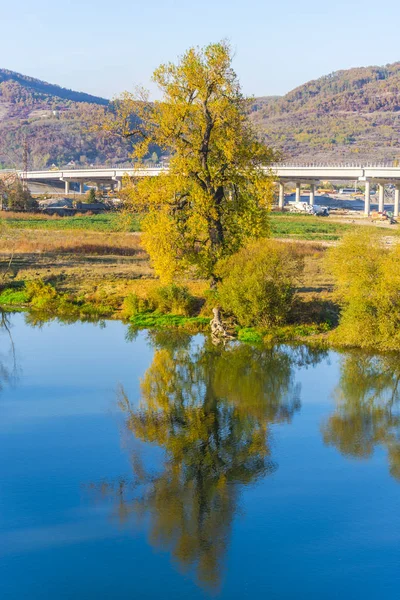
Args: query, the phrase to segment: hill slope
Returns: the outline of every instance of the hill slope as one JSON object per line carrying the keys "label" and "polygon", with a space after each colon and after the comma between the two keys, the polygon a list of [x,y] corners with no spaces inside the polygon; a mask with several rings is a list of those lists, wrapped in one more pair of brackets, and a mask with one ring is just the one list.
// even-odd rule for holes
{"label": "hill slope", "polygon": [[[378,161],[400,159],[400,62],[382,67],[367,67],[339,71],[300,86],[282,97],[256,98],[252,104],[251,119],[270,144],[282,150],[284,157],[289,160],[306,161]],[[108,102],[106,99],[70,90],[0,68],[0,167],[23,166],[24,139],[29,147],[29,168],[43,168],[52,164],[64,165],[71,161],[84,165],[124,162],[128,160],[130,148],[128,143],[110,139],[98,134],[88,133],[88,125],[98,120]]]}
{"label": "hill slope", "polygon": [[44,101],[49,98],[55,98],[73,101],[74,102],[83,102],[104,105],[108,105],[108,100],[103,98],[80,92],[78,92],[49,83],[5,69],[0,69],[0,84],[8,83],[8,85],[2,86],[2,91],[7,94],[6,90],[8,89],[8,93],[15,96],[19,94],[21,98],[29,101],[40,100]]}
{"label": "hill slope", "polygon": [[0,68],[0,166],[9,167],[22,167],[25,139],[27,143],[29,168],[43,168],[52,164],[62,165],[72,161],[85,165],[110,161],[126,161],[129,155],[129,145],[123,142],[107,139],[100,135],[88,132],[88,126],[97,120],[108,103],[106,99],[70,90]]}
{"label": "hill slope", "polygon": [[400,158],[400,62],[382,67],[371,67],[342,70],[309,82],[297,88],[280,98],[260,98],[255,101],[252,114],[252,120],[270,143],[282,150],[285,157],[300,160],[344,160],[361,161],[391,160]]}

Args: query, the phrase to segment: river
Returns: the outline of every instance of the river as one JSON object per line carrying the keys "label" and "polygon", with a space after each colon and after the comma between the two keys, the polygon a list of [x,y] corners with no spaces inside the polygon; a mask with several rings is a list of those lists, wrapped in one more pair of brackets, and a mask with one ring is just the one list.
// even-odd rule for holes
{"label": "river", "polygon": [[214,347],[205,337],[167,332],[134,332],[121,322],[63,324],[56,321],[43,323],[21,314],[3,316],[0,332],[0,589],[1,600],[84,599],[223,599],[264,598],[295,599],[397,599],[400,556],[400,365],[399,356],[374,356],[359,352],[339,353],[284,346],[271,349],[234,343],[225,348]]}

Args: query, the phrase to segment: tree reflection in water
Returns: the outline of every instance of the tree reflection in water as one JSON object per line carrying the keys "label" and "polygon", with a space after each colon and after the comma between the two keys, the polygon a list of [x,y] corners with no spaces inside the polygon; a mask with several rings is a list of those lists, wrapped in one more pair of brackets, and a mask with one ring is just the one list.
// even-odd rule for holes
{"label": "tree reflection in water", "polygon": [[134,408],[121,386],[119,390],[119,404],[126,416],[126,429],[138,439],[155,444],[166,451],[162,473],[148,472],[137,454],[132,453],[133,481],[119,481],[115,486],[104,484],[100,487],[104,493],[114,493],[118,499],[119,518],[124,521],[129,517],[150,517],[150,544],[171,551],[179,567],[185,571],[193,569],[199,584],[212,589],[218,588],[233,519],[238,510],[240,488],[274,472],[277,467],[270,454],[271,423],[290,422],[294,413],[300,409],[300,387],[294,382],[293,367],[295,363],[318,362],[321,354],[277,348],[263,348],[233,344],[226,348],[217,348],[208,341],[196,347],[187,336],[175,337],[152,333],[151,338],[155,348],[154,358],[141,383],[141,399],[139,408]]}
{"label": "tree reflection in water", "polygon": [[335,446],[342,454],[358,458],[369,458],[378,444],[387,448],[391,475],[400,481],[400,414],[399,410],[400,388],[400,357],[396,355],[370,356],[360,351],[354,351],[342,359],[340,384],[335,391],[336,410],[323,427],[323,437],[326,444]]}
{"label": "tree reflection in water", "polygon": [[0,311],[0,334],[8,340],[8,350],[4,352],[3,350],[4,346],[1,342],[0,360],[0,392],[4,385],[13,385],[18,376],[18,371],[16,353],[13,337],[12,336],[10,319],[9,314]]}

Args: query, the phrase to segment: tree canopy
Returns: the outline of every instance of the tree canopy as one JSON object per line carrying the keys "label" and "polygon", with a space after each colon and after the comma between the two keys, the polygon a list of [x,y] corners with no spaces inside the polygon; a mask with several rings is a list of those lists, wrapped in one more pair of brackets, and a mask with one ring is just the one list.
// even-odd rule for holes
{"label": "tree canopy", "polygon": [[183,270],[192,267],[201,275],[215,279],[215,265],[221,257],[234,253],[249,239],[266,235],[268,231],[268,210],[272,199],[273,181],[270,173],[263,168],[277,158],[273,150],[259,140],[248,118],[250,101],[243,96],[237,77],[232,67],[232,54],[228,43],[222,42],[200,49],[190,48],[177,64],[162,65],[154,73],[153,78],[163,94],[161,99],[151,103],[147,93],[140,89],[132,94],[126,92],[114,102],[111,112],[105,124],[106,129],[135,141],[134,158],[141,159],[156,146],[170,154],[169,170],[158,177],[142,179],[127,187],[126,197],[132,210],[146,215],[143,221],[144,244],[150,255],[157,273],[165,280],[171,280]]}
{"label": "tree canopy", "polygon": [[371,233],[368,228],[361,228],[346,235],[338,246],[330,250],[329,260],[330,268],[334,276],[336,294],[342,306],[339,326],[334,333],[334,340],[341,345],[384,350],[397,350],[400,346],[400,312],[400,276],[398,268],[400,253],[400,248],[396,243],[389,247],[385,246],[382,236],[376,231]]}

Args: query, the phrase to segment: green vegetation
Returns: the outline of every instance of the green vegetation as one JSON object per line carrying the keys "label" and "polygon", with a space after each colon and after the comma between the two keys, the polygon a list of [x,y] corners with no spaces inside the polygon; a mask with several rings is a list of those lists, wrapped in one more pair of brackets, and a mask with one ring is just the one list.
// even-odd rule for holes
{"label": "green vegetation", "polygon": [[154,327],[158,328],[183,327],[186,329],[197,331],[204,330],[209,324],[210,318],[197,315],[199,303],[195,297],[190,293],[187,287],[173,284],[165,286],[157,287],[153,289],[145,296],[140,296],[137,294],[129,294],[124,300],[122,306],[122,313],[125,318],[128,318],[134,328],[145,328]]}
{"label": "green vegetation", "polygon": [[186,317],[181,315],[154,313],[140,313],[130,318],[129,320],[133,327],[138,329],[153,328],[162,329],[166,328],[181,327],[194,332],[204,331],[208,331],[210,319],[205,317]]}
{"label": "green vegetation", "polygon": [[224,311],[233,314],[240,326],[248,327],[253,326],[268,327],[283,323],[287,318],[291,308],[294,292],[294,283],[302,268],[301,260],[293,246],[280,244],[266,239],[251,243],[229,258],[219,264],[218,273],[222,280],[218,287],[218,299]]}
{"label": "green vegetation", "polygon": [[37,201],[33,199],[29,190],[25,188],[20,180],[13,175],[8,182],[6,178],[0,178],[0,200],[3,208],[14,211],[20,211],[31,210],[37,207]]}
{"label": "green vegetation", "polygon": [[337,297],[342,307],[342,311],[339,325],[332,337],[335,342],[342,345],[383,350],[395,350],[400,348],[400,247],[397,243],[385,248],[379,235],[361,229],[348,234],[337,248],[331,250],[329,254],[329,266],[335,278]]}
{"label": "green vegetation", "polygon": [[[122,220],[120,214],[110,212],[110,213],[95,215],[79,215],[67,217],[47,217],[40,214],[8,215],[4,215],[5,221],[10,228],[17,229],[35,229],[58,230],[83,230],[105,232],[117,232],[126,229],[126,219]],[[139,231],[140,227],[139,223],[139,219],[133,216],[130,220],[128,226],[128,231]]]}
{"label": "green vegetation", "polygon": [[143,244],[149,255],[155,272],[166,284],[193,268],[195,275],[209,279],[213,286],[216,282],[215,264],[222,258],[233,254],[249,240],[265,236],[268,232],[268,210],[273,198],[273,178],[264,168],[277,159],[277,154],[259,139],[248,118],[249,99],[244,98],[236,75],[232,68],[232,51],[225,41],[201,49],[191,48],[184,54],[179,63],[162,65],[154,72],[153,77],[162,94],[162,100],[149,103],[148,94],[130,94],[126,92],[112,105],[112,111],[104,124],[104,130],[137,141],[134,156],[142,160],[154,146],[169,149],[171,156],[168,172],[156,177],[143,177],[126,187],[124,194],[129,210],[142,214]]}
{"label": "green vegetation", "polygon": [[[122,230],[135,231],[140,231],[140,217],[133,215],[127,224],[126,218],[117,213],[110,212],[105,214],[95,215],[79,215],[68,217],[49,217],[39,214],[16,214],[10,215],[4,213],[4,218],[9,227],[15,229],[79,230],[106,232],[117,232]],[[344,234],[355,227],[349,224],[332,222],[318,217],[298,215],[289,213],[270,213],[270,225],[272,237],[311,240],[324,240],[328,241],[340,239]]]}
{"label": "green vegetation", "polygon": [[85,198],[84,201],[88,203],[96,203],[97,199],[96,196],[96,192],[94,188],[91,188],[87,193]]}
{"label": "green vegetation", "polygon": [[339,239],[347,232],[353,228],[352,225],[335,222],[331,222],[327,219],[310,215],[299,215],[292,213],[271,213],[270,222],[271,220],[271,236],[279,238],[287,238],[309,240],[317,240],[334,241]]}
{"label": "green vegetation", "polygon": [[0,294],[0,306],[15,306],[19,307],[25,305],[29,302],[29,296],[27,290],[24,288],[21,289],[17,288],[5,288]]}
{"label": "green vegetation", "polygon": [[122,307],[124,316],[130,318],[138,315],[157,312],[161,314],[171,314],[175,316],[193,316],[196,311],[198,303],[195,297],[191,295],[187,287],[172,284],[165,286],[157,287],[153,289],[144,297],[137,294],[129,294],[125,299]]}
{"label": "green vegetation", "polygon": [[[160,286],[140,245],[140,236],[118,231],[121,223],[119,214],[59,218],[21,213],[4,213],[0,239],[0,272],[1,278],[0,305],[9,309],[24,308],[49,318],[56,316],[67,319],[126,318],[135,327],[178,327],[198,331],[206,329],[214,307],[223,304],[228,331],[235,333],[241,341],[279,342],[305,340],[378,349],[394,349],[398,347],[397,296],[400,285],[397,275],[398,251],[396,229],[387,230],[363,225],[334,223],[302,215],[271,215],[272,229],[276,232],[275,223],[287,226],[289,235],[310,224],[316,227],[339,226],[338,235],[345,236],[345,241],[328,252],[333,256],[328,263],[324,260],[327,249],[316,242],[307,245],[298,239],[292,243],[264,240],[253,244],[259,251],[252,257],[247,248],[226,262],[224,280],[217,290],[207,290],[207,281],[192,278],[191,274],[179,285]],[[272,247],[284,258],[283,266],[304,262],[304,270],[293,268],[295,280],[279,295],[285,269],[269,280],[264,276],[273,263]],[[335,330],[340,316],[340,306],[342,310],[339,327]]]}
{"label": "green vegetation", "polygon": [[107,304],[96,299],[86,299],[82,297],[76,297],[63,293],[58,292],[53,286],[38,278],[37,280],[29,281],[22,287],[10,287],[3,290],[0,295],[0,305],[4,307],[26,307],[38,314],[44,314],[61,317],[67,319],[80,319],[85,320],[96,319],[102,317],[110,317],[116,309],[116,305]]}

